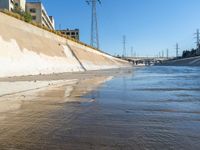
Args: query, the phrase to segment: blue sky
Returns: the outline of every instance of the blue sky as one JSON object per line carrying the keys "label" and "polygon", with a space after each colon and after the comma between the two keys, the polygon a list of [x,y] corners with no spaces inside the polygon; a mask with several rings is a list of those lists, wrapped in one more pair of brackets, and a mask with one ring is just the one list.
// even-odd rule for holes
{"label": "blue sky", "polygon": [[[126,46],[128,55],[129,54],[133,45],[133,50],[137,55],[144,56],[152,56],[156,55],[160,52],[169,49],[169,54],[174,57],[175,53],[175,45],[177,41],[180,46],[180,51],[195,47],[195,43],[194,34],[197,28],[200,28],[200,0],[101,0],[102,4],[97,7],[98,12],[100,47],[102,50],[111,54],[122,54],[122,47],[123,49],[122,39],[123,35],[126,35],[127,42]],[[49,14],[54,16],[56,23],[56,27],[59,28],[60,23],[62,28],[79,28],[81,41],[86,43],[90,43],[91,9],[84,0],[42,0],[43,3]]]}

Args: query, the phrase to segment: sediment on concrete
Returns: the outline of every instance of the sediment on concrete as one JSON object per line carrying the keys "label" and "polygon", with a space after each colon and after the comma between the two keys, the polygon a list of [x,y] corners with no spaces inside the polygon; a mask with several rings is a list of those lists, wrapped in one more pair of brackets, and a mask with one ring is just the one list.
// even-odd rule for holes
{"label": "sediment on concrete", "polygon": [[115,68],[126,67],[130,65],[127,62],[116,58],[76,42],[67,39],[59,36],[55,34],[42,29],[14,18],[0,12],[0,77],[24,76],[28,75],[51,74],[55,73],[72,72],[82,72],[88,70],[95,70]]}

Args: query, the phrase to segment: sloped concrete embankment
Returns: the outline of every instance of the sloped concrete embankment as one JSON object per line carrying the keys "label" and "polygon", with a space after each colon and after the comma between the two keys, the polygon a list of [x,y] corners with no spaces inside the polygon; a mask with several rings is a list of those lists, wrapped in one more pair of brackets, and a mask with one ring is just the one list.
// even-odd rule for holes
{"label": "sloped concrete embankment", "polygon": [[161,65],[170,66],[200,66],[200,56],[197,57],[187,58],[183,59],[173,60],[170,60],[165,62]]}
{"label": "sloped concrete embankment", "polygon": [[57,35],[24,22],[4,14],[0,12],[0,77],[17,76],[33,75],[44,74],[61,73],[66,72],[75,72],[89,70],[94,70],[114,68],[124,67],[130,65],[126,62],[95,50],[86,46],[80,44],[73,41],[68,40]]}

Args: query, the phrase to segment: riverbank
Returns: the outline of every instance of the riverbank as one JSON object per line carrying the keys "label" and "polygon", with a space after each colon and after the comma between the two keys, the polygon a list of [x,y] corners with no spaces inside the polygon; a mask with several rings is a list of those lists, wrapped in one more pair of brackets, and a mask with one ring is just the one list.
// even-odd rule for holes
{"label": "riverbank", "polygon": [[186,58],[174,60],[171,60],[165,61],[161,64],[158,65],[161,66],[200,66],[200,56],[195,57],[187,58]]}
{"label": "riverbank", "polygon": [[[84,72],[64,73],[56,74],[42,75],[26,76],[22,76],[10,77],[0,78],[0,89],[1,89],[0,93],[0,97],[7,95],[9,95],[26,92],[31,91],[44,89],[50,87],[61,86],[64,84],[76,84],[78,81],[87,79],[91,79],[95,77],[110,77],[119,76],[127,73],[132,72],[132,68],[123,68],[119,69],[110,69],[104,70],[88,71]],[[96,84],[95,83],[91,83],[90,87],[91,86]]]}
{"label": "riverbank", "polygon": [[51,74],[55,74],[67,72],[81,72],[93,70],[100,70],[116,68],[121,68],[131,66],[128,62],[114,57],[101,51],[79,42],[65,38],[61,36],[30,24],[12,17],[0,12],[0,77],[8,77],[19,76],[36,75],[43,74],[41,75]]}
{"label": "riverbank", "polygon": [[[22,109],[25,104],[30,104],[37,105],[37,107],[41,109],[41,107],[44,103],[49,105],[63,103],[69,103],[73,102],[77,103],[90,102],[95,99],[84,99],[80,97],[94,90],[99,87],[104,83],[110,80],[115,77],[124,75],[132,73],[132,68],[124,68],[122,69],[115,69],[91,71],[84,72],[55,74],[46,75],[30,76],[12,77],[4,78],[0,78],[0,120],[2,121],[10,117],[9,114],[16,112]],[[47,106],[45,106],[44,110],[48,110],[50,108]],[[30,111],[31,110],[36,108],[29,107]],[[1,136],[0,138],[0,144],[1,142]]]}

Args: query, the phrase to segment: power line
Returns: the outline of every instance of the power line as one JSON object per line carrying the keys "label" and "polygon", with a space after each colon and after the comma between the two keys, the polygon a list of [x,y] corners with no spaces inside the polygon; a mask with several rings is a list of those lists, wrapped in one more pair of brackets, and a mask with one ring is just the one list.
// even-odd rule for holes
{"label": "power line", "polygon": [[101,4],[101,1],[99,0],[86,0],[86,1],[88,4],[88,6],[91,2],[92,6],[92,13],[91,18],[92,16],[91,23],[91,46],[96,48],[99,49],[99,42],[98,27],[97,13],[96,9],[97,3]]}
{"label": "power line", "polygon": [[61,30],[61,24],[59,24],[59,30]]}

